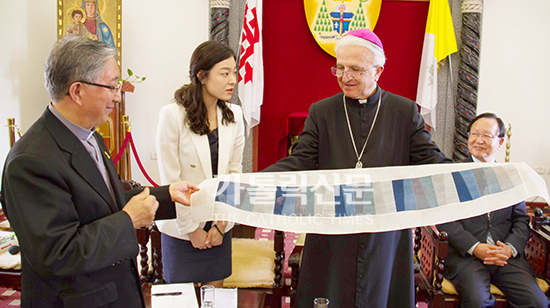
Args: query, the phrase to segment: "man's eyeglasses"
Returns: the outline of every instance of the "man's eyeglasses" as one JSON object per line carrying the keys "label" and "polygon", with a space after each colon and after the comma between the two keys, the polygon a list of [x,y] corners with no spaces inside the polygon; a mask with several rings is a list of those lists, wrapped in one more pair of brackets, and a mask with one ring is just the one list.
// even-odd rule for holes
{"label": "man's eyeglasses", "polygon": [[487,141],[490,141],[498,137],[491,134],[482,134],[475,132],[468,132],[469,138],[471,138],[478,139],[480,136],[483,140]]}
{"label": "man's eyeglasses", "polygon": [[374,66],[364,71],[350,70],[352,71],[345,71],[341,68],[335,67],[337,66],[331,67],[331,71],[334,76],[339,77],[343,77],[344,74],[346,74],[348,78],[358,79],[362,75],[372,69],[377,67],[377,65]]}
{"label": "man's eyeglasses", "polygon": [[118,82],[116,86],[112,86],[100,84],[95,83],[81,80],[76,81],[74,82],[79,82],[90,85],[106,88],[118,92],[120,91],[122,86],[122,82]]}

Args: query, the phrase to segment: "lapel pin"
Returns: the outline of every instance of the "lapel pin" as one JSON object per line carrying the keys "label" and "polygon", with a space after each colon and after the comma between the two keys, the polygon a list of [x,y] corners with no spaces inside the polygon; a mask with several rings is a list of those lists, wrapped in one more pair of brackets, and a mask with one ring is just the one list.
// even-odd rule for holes
{"label": "lapel pin", "polygon": [[107,157],[107,158],[111,159],[111,158],[107,151],[104,151],[104,153]]}

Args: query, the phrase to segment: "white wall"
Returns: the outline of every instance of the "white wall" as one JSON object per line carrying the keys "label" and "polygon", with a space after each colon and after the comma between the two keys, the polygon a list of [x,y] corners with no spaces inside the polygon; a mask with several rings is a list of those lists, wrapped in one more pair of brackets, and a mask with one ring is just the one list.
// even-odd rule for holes
{"label": "white wall", "polygon": [[[512,127],[511,148],[511,162],[525,162],[541,174],[550,190],[550,143],[550,62],[549,54],[550,46],[550,0],[533,0],[521,2],[510,0],[489,0],[484,2],[481,48],[479,93],[478,100],[478,114],[488,111],[496,113],[506,124],[511,123]],[[504,145],[497,155],[497,160],[503,162],[505,154]]]}
{"label": "white wall", "polygon": [[49,101],[49,96],[43,85],[43,65],[47,55],[56,38],[56,2],[40,1],[20,1],[0,0],[0,107],[0,159],[3,163],[9,149],[8,131],[6,127],[8,117],[16,117],[16,123],[24,130],[30,126],[40,115]]}
{"label": "white wall", "polygon": [[[159,109],[170,101],[175,90],[184,83],[188,83],[189,58],[195,47],[208,38],[209,16],[207,0],[122,0],[122,68],[124,77],[127,68],[131,68],[136,74],[147,77],[146,82],[136,85],[135,93],[126,94],[126,111],[132,122],[132,131],[139,155],[147,171],[155,181],[159,181],[157,162],[150,158],[151,153],[155,151],[155,139]],[[43,66],[45,59],[56,39],[56,1],[32,0],[0,0],[0,159],[2,167],[9,148],[8,132],[6,126],[8,117],[14,117],[24,132],[42,113],[51,100],[43,85]],[[143,184],[148,184],[133,160],[132,171],[133,178]]]}
{"label": "white wall", "polygon": [[[141,0],[123,0],[122,39],[122,74],[126,77],[126,69],[131,68],[136,74],[147,77],[146,81],[136,85],[135,93],[126,93],[126,111],[132,122],[132,133],[134,137],[138,153],[146,170],[153,180],[160,184],[157,161],[151,159],[151,153],[155,152],[155,141],[160,108],[171,102],[175,90],[185,83],[189,83],[189,61],[192,53],[196,46],[208,39],[209,23],[209,0],[163,0],[159,1]],[[134,159],[132,159],[132,178],[145,185],[149,183],[142,174]]]}

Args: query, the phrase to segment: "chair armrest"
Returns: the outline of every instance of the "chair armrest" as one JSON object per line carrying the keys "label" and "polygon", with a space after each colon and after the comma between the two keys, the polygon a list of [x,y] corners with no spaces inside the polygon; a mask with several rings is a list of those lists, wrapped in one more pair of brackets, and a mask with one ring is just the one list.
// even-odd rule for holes
{"label": "chair armrest", "polygon": [[140,282],[142,286],[146,283],[151,281],[151,278],[149,274],[148,255],[148,250],[147,245],[149,241],[151,233],[151,226],[136,229],[136,233],[140,249],[139,255],[140,273]]}
{"label": "chair armrest", "polygon": [[441,307],[445,301],[445,295],[442,290],[443,274],[445,270],[445,259],[448,253],[448,237],[446,232],[439,233],[430,226],[420,227],[415,230],[415,254],[418,264],[418,269],[415,273],[415,284],[418,291],[417,296],[419,300],[423,300],[429,302],[431,307]]}
{"label": "chair armrest", "polygon": [[293,271],[299,269],[301,262],[301,256],[303,248],[303,246],[295,246],[290,255],[288,262],[289,267],[291,267]]}
{"label": "chair armrest", "polygon": [[284,276],[283,274],[284,268],[285,253],[284,248],[284,232],[276,230],[275,232],[274,239],[275,263],[274,271],[275,275],[273,289],[282,289],[284,285],[284,280],[283,282]]}
{"label": "chair armrest", "polygon": [[[295,245],[292,251],[288,261],[288,266],[291,267],[292,271],[292,276],[294,276],[294,272],[299,270],[299,268],[301,264],[301,258],[303,247],[304,247],[306,234],[305,233],[301,233],[296,241]],[[296,274],[296,281],[298,276]]]}
{"label": "chair armrest", "polygon": [[438,235],[433,228],[429,226],[421,228],[422,239],[421,240],[421,248],[419,254],[419,261],[422,272],[430,282],[433,281],[433,286],[437,292],[441,290],[441,284],[443,280],[443,274],[445,270],[444,260],[448,254],[448,236],[446,232],[440,232]]}
{"label": "chair armrest", "polygon": [[525,247],[525,256],[528,262],[537,276],[547,281],[550,281],[550,272],[548,264],[550,249],[550,219],[544,215],[542,209],[536,209],[534,215],[531,220],[531,226],[529,239]]}
{"label": "chair armrest", "polygon": [[143,186],[139,183],[134,180],[122,180],[122,184],[124,189],[124,191],[129,191],[133,189],[139,188],[143,188]]}
{"label": "chair armrest", "polygon": [[301,262],[301,258],[305,240],[306,233],[302,233],[298,238],[294,247],[288,260],[288,265],[291,269],[291,280],[290,291],[291,307],[293,307],[297,291],[297,287],[298,283],[299,273]]}
{"label": "chair armrest", "polygon": [[161,233],[154,222],[151,226],[151,236],[152,258],[152,265],[153,269],[152,278],[152,284],[164,284],[167,282],[163,278],[162,252],[161,245]]}

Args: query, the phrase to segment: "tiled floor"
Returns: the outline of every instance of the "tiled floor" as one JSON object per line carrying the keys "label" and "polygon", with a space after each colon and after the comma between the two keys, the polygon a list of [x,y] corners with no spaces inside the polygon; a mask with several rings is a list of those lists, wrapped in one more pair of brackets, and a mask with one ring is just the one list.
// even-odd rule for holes
{"label": "tiled floor", "polygon": [[7,289],[3,287],[0,287],[0,308],[10,308],[19,307],[20,305],[20,292],[11,289]]}
{"label": "tiled floor", "polygon": [[[20,292],[15,291],[11,289],[8,289],[0,287],[0,308],[14,308],[20,306]],[[282,303],[281,308],[290,308],[290,298],[284,297]],[[428,308],[427,304],[422,302],[423,303],[418,303],[417,308]],[[149,308],[150,306],[150,301],[146,301],[146,306]],[[150,288],[146,288],[145,292],[150,292]]]}

